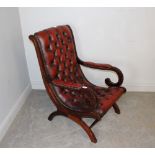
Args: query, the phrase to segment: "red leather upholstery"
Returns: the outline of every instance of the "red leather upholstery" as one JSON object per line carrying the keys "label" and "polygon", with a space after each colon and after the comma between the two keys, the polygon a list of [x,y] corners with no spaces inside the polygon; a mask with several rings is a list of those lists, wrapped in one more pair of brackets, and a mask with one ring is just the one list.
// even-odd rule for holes
{"label": "red leather upholstery", "polygon": [[97,103],[97,98],[92,89],[93,88],[88,87],[85,85],[77,83],[70,82],[66,82],[59,80],[54,80],[53,83],[56,86],[55,89],[57,92],[59,97],[65,104],[66,105],[73,110],[79,111],[82,112],[87,111],[91,111],[97,108],[98,102]]}
{"label": "red leather upholstery", "polygon": [[60,87],[65,88],[76,90],[79,90],[83,88],[83,85],[79,83],[67,82],[61,81],[63,80],[53,80],[53,82],[52,83],[56,86]]}
{"label": "red leather upholstery", "polygon": [[95,90],[98,92],[98,99],[99,103],[98,110],[100,113],[106,112],[108,109],[112,107],[112,106],[119,98],[125,91],[125,89],[120,87],[119,88],[115,87],[110,87],[112,88],[108,88],[106,91],[102,89]]}
{"label": "red leather upholstery", "polygon": [[47,71],[47,72],[52,80],[54,79],[58,79],[66,81],[81,82],[82,78],[79,72],[79,65],[77,64],[76,57],[75,49],[71,32],[67,26],[57,26],[59,27],[47,29],[43,31],[36,33],[35,35],[38,39],[41,47],[42,49],[42,54]]}
{"label": "red leather upholstery", "polygon": [[[60,26],[51,28],[38,32],[34,35],[37,40],[41,50],[42,60],[44,63],[45,70],[50,82],[55,86],[50,89],[53,89],[61,100],[64,105],[73,110],[82,112],[90,110],[99,110],[105,112],[110,108],[121,95],[125,89],[117,87],[106,88],[96,87],[87,81],[84,77],[77,59],[76,51],[73,36],[71,31],[68,26]],[[109,70],[112,66],[108,65],[104,65],[104,67],[100,65],[95,65],[100,67],[97,69],[105,69]],[[95,64],[88,63],[88,66],[93,67]],[[82,86],[86,86],[83,89]]]}

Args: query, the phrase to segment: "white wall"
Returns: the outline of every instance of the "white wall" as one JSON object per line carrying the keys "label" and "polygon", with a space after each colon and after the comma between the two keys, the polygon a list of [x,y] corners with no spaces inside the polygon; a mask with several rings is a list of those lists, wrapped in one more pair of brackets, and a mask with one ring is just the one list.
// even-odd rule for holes
{"label": "white wall", "polygon": [[[64,24],[69,24],[72,28],[74,33],[79,57],[85,60],[89,60],[101,63],[109,63],[118,67],[123,71],[125,78],[124,84],[129,91],[155,91],[155,69],[153,68],[155,60],[155,8],[20,8],[20,16],[24,41],[29,72],[32,85],[33,88],[43,88],[42,81],[36,56],[34,48],[32,44],[28,39],[28,35],[40,30],[53,26]],[[97,84],[103,84],[105,75],[103,72],[84,68],[84,72],[85,72],[89,80]],[[112,74],[108,75],[115,79]]]}
{"label": "white wall", "polygon": [[9,126],[15,117],[15,116],[25,100],[31,90],[30,81],[29,79],[27,67],[23,42],[20,25],[18,9],[16,8],[0,8],[0,22],[1,20],[0,27],[0,139],[3,137]]}

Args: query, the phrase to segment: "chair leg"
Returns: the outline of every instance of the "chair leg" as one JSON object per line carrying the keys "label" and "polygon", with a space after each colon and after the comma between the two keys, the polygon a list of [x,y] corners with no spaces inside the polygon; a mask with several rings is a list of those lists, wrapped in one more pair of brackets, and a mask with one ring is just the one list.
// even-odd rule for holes
{"label": "chair leg", "polygon": [[107,112],[103,113],[102,114],[99,118],[98,118],[94,120],[94,121],[90,126],[91,129],[95,124],[99,122],[105,114]]}
{"label": "chair leg", "polygon": [[117,103],[113,104],[113,106],[115,113],[120,114],[120,110],[117,104],[115,104]]}
{"label": "chair leg", "polygon": [[91,129],[96,123],[100,121],[101,120],[96,119],[90,126]]}
{"label": "chair leg", "polygon": [[53,112],[49,115],[48,120],[51,121],[52,121],[55,116],[60,115],[64,115],[64,114],[58,111],[54,111],[56,112]]}
{"label": "chair leg", "polygon": [[89,137],[92,142],[96,143],[97,141],[97,140],[93,132],[89,126],[81,119],[77,117],[70,115],[69,118],[71,119],[82,127],[85,131]]}
{"label": "chair leg", "polygon": [[68,116],[64,114],[59,111],[54,111],[56,112],[53,112],[49,115],[48,120],[51,121],[52,121],[53,118],[58,115],[62,115],[68,117],[69,118],[81,126],[86,132],[92,142],[96,143],[97,141],[97,140],[93,132],[89,126],[81,119],[77,117],[70,115]]}

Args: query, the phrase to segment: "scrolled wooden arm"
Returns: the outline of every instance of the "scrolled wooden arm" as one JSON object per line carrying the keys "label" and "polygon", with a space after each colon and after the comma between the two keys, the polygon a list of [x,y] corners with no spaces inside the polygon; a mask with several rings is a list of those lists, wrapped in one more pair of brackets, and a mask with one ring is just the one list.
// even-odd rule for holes
{"label": "scrolled wooden arm", "polygon": [[105,82],[109,87],[116,86],[118,87],[121,86],[122,82],[123,84],[123,80],[124,78],[122,73],[121,70],[116,67],[112,66],[108,64],[102,64],[91,62],[87,62],[83,61],[78,58],[78,63],[86,67],[88,67],[96,69],[107,70],[112,71],[116,73],[118,77],[118,81],[115,83],[110,80],[110,78],[106,78],[105,81]]}

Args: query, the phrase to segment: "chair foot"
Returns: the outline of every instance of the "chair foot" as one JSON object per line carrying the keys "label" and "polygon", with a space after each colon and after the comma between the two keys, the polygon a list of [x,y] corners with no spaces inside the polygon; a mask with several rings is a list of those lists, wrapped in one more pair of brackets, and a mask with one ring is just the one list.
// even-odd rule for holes
{"label": "chair foot", "polygon": [[81,119],[77,117],[73,116],[70,115],[69,118],[81,126],[85,131],[89,137],[91,141],[91,142],[96,143],[97,141],[97,140],[93,132],[89,126]]}
{"label": "chair foot", "polygon": [[115,113],[120,114],[120,110],[117,104],[115,103],[113,106]]}
{"label": "chair foot", "polygon": [[51,121],[52,121],[55,116],[60,115],[65,115],[61,113],[62,112],[56,111],[54,112],[53,112],[49,115],[48,120]]}

